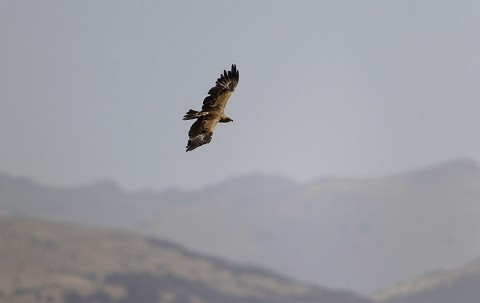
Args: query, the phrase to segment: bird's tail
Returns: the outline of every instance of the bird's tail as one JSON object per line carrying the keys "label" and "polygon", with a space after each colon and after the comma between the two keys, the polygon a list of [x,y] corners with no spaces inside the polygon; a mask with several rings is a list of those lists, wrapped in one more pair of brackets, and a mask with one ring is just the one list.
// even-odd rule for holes
{"label": "bird's tail", "polygon": [[184,115],[183,120],[187,120],[194,119],[204,116],[209,115],[207,114],[209,113],[196,111],[191,109]]}

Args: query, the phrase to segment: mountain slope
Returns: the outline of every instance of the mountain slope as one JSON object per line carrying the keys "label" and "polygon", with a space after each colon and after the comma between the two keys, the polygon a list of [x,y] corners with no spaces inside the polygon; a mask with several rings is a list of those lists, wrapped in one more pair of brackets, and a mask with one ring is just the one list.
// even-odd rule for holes
{"label": "mountain slope", "polygon": [[0,302],[63,302],[67,303],[84,302],[108,302],[137,303],[162,302],[259,303],[316,302],[367,303],[366,301],[351,294],[332,291],[299,283],[267,271],[255,268],[230,264],[218,259],[194,253],[172,243],[124,232],[117,232],[86,228],[68,225],[48,223],[31,219],[16,219],[0,217]]}
{"label": "mountain slope", "polygon": [[205,189],[193,191],[171,190],[160,192],[147,192],[125,193],[112,183],[106,182],[75,188],[57,188],[39,185],[29,180],[0,176],[0,213],[60,220],[110,228],[122,228],[171,239],[200,251],[237,261],[261,264],[300,279],[331,287],[352,289],[367,294],[438,268],[452,268],[474,258],[480,249],[480,202],[480,170],[476,162],[466,159],[460,159],[414,171],[376,178],[358,178],[324,177],[305,184],[298,184],[284,177],[256,175],[238,177]]}
{"label": "mountain slope", "polygon": [[467,264],[448,271],[437,271],[408,282],[402,283],[396,286],[378,293],[375,297],[377,302],[388,303],[428,303],[432,302],[439,303],[448,303],[452,302],[459,303],[476,303],[480,297],[480,258],[477,259]]}

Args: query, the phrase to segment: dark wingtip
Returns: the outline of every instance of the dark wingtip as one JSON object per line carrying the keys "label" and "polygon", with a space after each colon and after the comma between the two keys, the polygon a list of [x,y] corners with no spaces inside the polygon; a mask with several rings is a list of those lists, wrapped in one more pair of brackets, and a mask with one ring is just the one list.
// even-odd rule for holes
{"label": "dark wingtip", "polygon": [[230,71],[224,70],[223,75],[221,75],[221,79],[223,77],[224,79],[229,78],[233,78],[237,80],[238,82],[239,78],[239,74],[235,64],[232,64],[231,69]]}
{"label": "dark wingtip", "polygon": [[237,79],[238,82],[239,79],[239,73],[236,67],[236,64],[232,64],[231,70],[231,74]]}
{"label": "dark wingtip", "polygon": [[186,148],[186,152],[192,151],[193,150],[199,147],[200,146],[201,146],[201,144],[199,145],[187,145]]}

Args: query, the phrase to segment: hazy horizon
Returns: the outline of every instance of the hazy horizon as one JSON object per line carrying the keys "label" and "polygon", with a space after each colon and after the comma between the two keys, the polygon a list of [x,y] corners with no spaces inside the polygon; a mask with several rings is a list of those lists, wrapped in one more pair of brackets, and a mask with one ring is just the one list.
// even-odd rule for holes
{"label": "hazy horizon", "polygon": [[90,180],[85,182],[68,184],[62,183],[51,183],[28,176],[19,174],[13,174],[7,171],[0,169],[0,175],[4,175],[10,178],[17,179],[24,179],[39,185],[56,188],[77,188],[96,185],[111,185],[116,187],[123,192],[128,193],[136,193],[144,191],[163,192],[167,192],[171,190],[192,191],[203,190],[216,187],[216,186],[238,180],[248,179],[258,177],[272,179],[281,179],[289,181],[298,185],[305,185],[319,181],[326,178],[334,178],[339,180],[343,179],[348,180],[362,180],[386,178],[397,176],[403,174],[410,174],[424,170],[435,169],[443,166],[462,163],[473,164],[480,167],[480,163],[472,158],[466,157],[457,157],[445,161],[437,162],[416,167],[409,169],[387,172],[380,174],[359,174],[355,175],[339,174],[332,173],[328,174],[320,174],[307,179],[299,180],[290,175],[272,172],[258,172],[254,171],[241,173],[233,175],[207,183],[195,186],[190,186],[174,185],[160,188],[144,186],[133,188],[125,186],[113,178],[99,178]]}

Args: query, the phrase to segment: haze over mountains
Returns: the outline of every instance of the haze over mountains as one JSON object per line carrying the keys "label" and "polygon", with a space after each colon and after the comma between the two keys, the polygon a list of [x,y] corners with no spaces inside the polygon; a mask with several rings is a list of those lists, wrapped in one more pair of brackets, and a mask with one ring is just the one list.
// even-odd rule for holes
{"label": "haze over mountains", "polygon": [[374,178],[323,177],[305,184],[299,184],[281,176],[255,175],[239,177],[198,191],[169,190],[161,192],[125,192],[112,183],[106,182],[75,188],[62,188],[40,185],[30,180],[0,175],[0,214],[34,217],[74,222],[90,226],[126,229],[173,240],[194,249],[232,260],[263,265],[299,279],[334,288],[350,289],[365,294],[389,287],[401,281],[406,281],[432,270],[453,268],[474,259],[480,255],[480,169],[476,162],[466,159],[461,159],[414,171]]}
{"label": "haze over mountains", "polygon": [[[289,302],[306,303],[374,303],[351,293],[335,291],[298,282],[263,269],[230,264],[222,260],[195,253],[170,242],[124,232],[108,231],[48,222],[34,219],[6,218],[0,216],[0,302],[11,303],[31,302],[66,303],[147,303],[153,302],[186,303],[216,302],[229,303],[285,303]],[[476,303],[480,294],[480,258],[450,271],[438,271],[388,289],[371,299],[378,303]]]}
{"label": "haze over mountains", "polygon": [[62,224],[55,224],[32,219],[17,219],[0,217],[0,302],[9,303],[43,302],[56,303],[218,303],[368,303],[366,300],[349,293],[329,290],[294,281],[262,269],[230,264],[221,260],[194,253],[180,246],[166,241],[135,235],[131,233],[100,230]]}
{"label": "haze over mountains", "polygon": [[473,261],[448,271],[439,270],[422,276],[417,279],[400,284],[376,295],[375,298],[377,302],[388,303],[453,303],[477,303],[480,297],[480,257]]}

